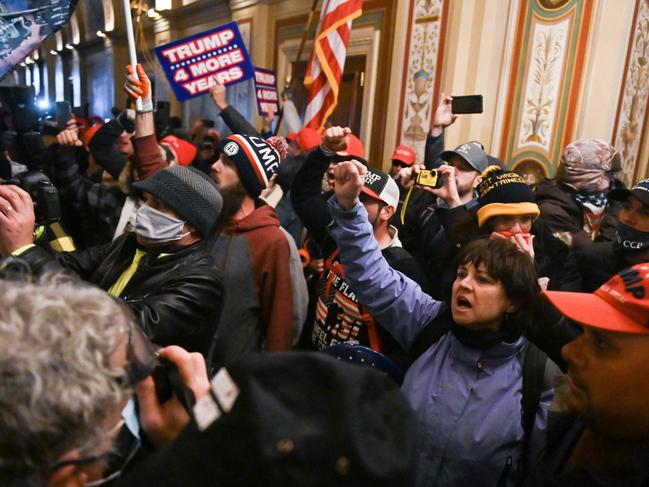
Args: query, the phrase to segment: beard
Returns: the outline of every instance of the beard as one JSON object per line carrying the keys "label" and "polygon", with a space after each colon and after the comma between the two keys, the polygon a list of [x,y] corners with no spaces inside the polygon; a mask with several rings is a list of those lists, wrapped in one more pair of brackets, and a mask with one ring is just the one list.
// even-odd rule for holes
{"label": "beard", "polygon": [[244,199],[248,194],[246,190],[239,181],[237,183],[229,187],[223,189],[219,188],[223,201],[223,207],[216,224],[220,227],[228,225],[233,217],[241,207]]}
{"label": "beard", "polygon": [[473,185],[472,183],[467,183],[464,185],[458,185],[457,187],[458,195],[461,199],[465,197],[469,194],[473,194],[474,190]]}

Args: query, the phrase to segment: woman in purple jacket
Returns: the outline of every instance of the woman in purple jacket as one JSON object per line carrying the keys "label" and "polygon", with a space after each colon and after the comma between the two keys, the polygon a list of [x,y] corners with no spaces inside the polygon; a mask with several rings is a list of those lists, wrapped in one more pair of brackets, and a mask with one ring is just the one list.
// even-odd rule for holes
{"label": "woman in purple jacket", "polygon": [[334,221],[328,229],[340,248],[340,257],[353,290],[376,317],[405,349],[421,348],[422,352],[407,372],[402,388],[414,409],[419,422],[415,476],[417,486],[444,485],[468,485],[477,486],[514,485],[520,481],[525,463],[533,458],[542,444],[549,403],[554,392],[551,386],[542,390],[532,425],[526,439],[522,422],[523,358],[530,344],[521,331],[539,295],[533,260],[509,240],[480,240],[468,245],[460,257],[450,303],[442,303],[425,294],[417,284],[388,266],[373,239],[366,212],[358,199],[365,169],[349,161],[336,166],[336,194],[329,202]]}

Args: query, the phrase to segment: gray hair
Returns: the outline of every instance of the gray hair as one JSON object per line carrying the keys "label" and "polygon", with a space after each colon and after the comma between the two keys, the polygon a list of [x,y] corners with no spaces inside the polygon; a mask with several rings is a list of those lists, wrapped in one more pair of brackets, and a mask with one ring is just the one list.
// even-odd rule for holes
{"label": "gray hair", "polygon": [[129,316],[120,305],[102,290],[58,277],[49,276],[36,283],[0,281],[0,475],[2,485],[45,485],[50,469],[65,453],[85,445],[105,445],[105,422],[108,414],[125,398],[126,388],[124,367],[111,366],[110,359],[121,344],[126,344]]}

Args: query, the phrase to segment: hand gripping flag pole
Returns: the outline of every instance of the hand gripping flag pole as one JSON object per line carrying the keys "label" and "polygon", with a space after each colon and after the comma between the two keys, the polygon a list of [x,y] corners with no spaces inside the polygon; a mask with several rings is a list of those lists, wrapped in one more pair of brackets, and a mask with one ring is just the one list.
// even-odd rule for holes
{"label": "hand gripping flag pole", "polygon": [[[137,56],[134,36],[132,18],[130,4],[130,0],[123,0],[123,5],[125,18],[127,43],[128,43],[129,59],[131,65],[133,69],[133,75],[136,80],[138,80],[136,66],[137,68]],[[142,111],[142,101],[139,97],[136,101],[136,111]]]}

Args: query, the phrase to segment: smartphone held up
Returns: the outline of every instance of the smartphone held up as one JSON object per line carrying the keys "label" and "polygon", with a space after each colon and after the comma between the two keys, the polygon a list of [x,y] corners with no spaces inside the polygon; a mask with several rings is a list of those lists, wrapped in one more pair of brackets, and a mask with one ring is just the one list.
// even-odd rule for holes
{"label": "smartphone held up", "polygon": [[451,109],[453,114],[468,114],[483,113],[483,95],[468,95],[466,96],[452,96]]}

